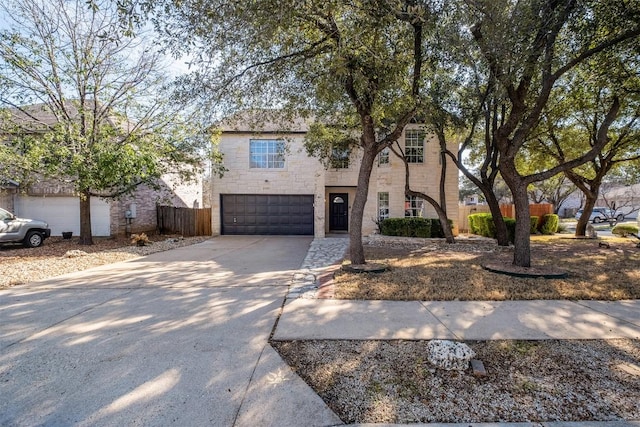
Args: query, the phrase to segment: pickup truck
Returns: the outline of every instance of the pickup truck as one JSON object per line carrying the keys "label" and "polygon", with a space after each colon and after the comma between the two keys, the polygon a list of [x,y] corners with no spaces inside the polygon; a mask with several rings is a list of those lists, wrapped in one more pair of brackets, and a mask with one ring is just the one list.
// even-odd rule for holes
{"label": "pickup truck", "polygon": [[36,247],[41,246],[46,238],[50,237],[51,231],[47,223],[43,221],[19,218],[4,209],[0,208],[0,245],[6,243],[21,243],[27,247]]}

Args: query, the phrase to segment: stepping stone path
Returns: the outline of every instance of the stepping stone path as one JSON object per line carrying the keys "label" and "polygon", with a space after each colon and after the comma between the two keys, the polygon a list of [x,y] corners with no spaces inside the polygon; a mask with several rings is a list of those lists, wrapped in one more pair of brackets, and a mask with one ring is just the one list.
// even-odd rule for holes
{"label": "stepping stone path", "polygon": [[330,272],[344,257],[350,241],[346,238],[317,238],[312,241],[305,259],[300,269],[293,276],[291,282],[287,299],[302,298],[316,298],[320,277]]}

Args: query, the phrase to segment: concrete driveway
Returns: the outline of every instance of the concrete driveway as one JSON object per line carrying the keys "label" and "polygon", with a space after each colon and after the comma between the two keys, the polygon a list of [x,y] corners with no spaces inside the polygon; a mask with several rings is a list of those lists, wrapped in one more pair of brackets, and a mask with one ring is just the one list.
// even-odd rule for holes
{"label": "concrete driveway", "polygon": [[200,244],[13,288],[0,293],[0,426],[131,425],[229,426],[270,425],[331,425],[341,422],[324,404],[285,364],[268,344],[268,339],[283,303],[293,271],[299,268],[307,252],[311,237],[238,237],[224,236]]}

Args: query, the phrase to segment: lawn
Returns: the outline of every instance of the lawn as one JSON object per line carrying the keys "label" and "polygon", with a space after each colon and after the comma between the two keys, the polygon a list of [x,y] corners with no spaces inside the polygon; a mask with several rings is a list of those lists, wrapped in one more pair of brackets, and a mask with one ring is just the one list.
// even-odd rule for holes
{"label": "lawn", "polygon": [[371,263],[383,263],[389,266],[388,271],[381,273],[351,273],[343,271],[337,272],[333,281],[335,298],[342,299],[399,300],[491,300],[582,299],[615,300],[640,298],[640,249],[636,247],[637,240],[631,238],[575,239],[568,235],[532,236],[532,265],[536,267],[560,269],[568,272],[568,277],[561,279],[523,278],[489,272],[482,267],[487,263],[510,265],[513,255],[513,247],[499,247],[492,241],[460,241],[452,246],[440,241],[432,241],[405,239],[401,242],[387,243],[383,240],[366,245],[365,249],[367,261]]}

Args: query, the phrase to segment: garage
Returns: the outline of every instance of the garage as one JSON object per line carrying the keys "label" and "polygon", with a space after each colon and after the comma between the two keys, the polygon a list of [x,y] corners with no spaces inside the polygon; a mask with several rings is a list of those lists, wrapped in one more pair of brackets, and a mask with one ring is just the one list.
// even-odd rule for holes
{"label": "garage", "polygon": [[241,194],[221,194],[222,234],[231,235],[314,235],[314,195],[263,195]]}
{"label": "garage", "polygon": [[[46,197],[22,196],[16,197],[15,206],[15,215],[23,217],[43,220],[48,223],[54,236],[60,236],[63,231],[72,231],[74,235],[79,235],[80,231],[80,210],[78,197]],[[100,199],[91,198],[91,212],[92,232],[93,236],[110,236],[110,208],[108,203]]]}

